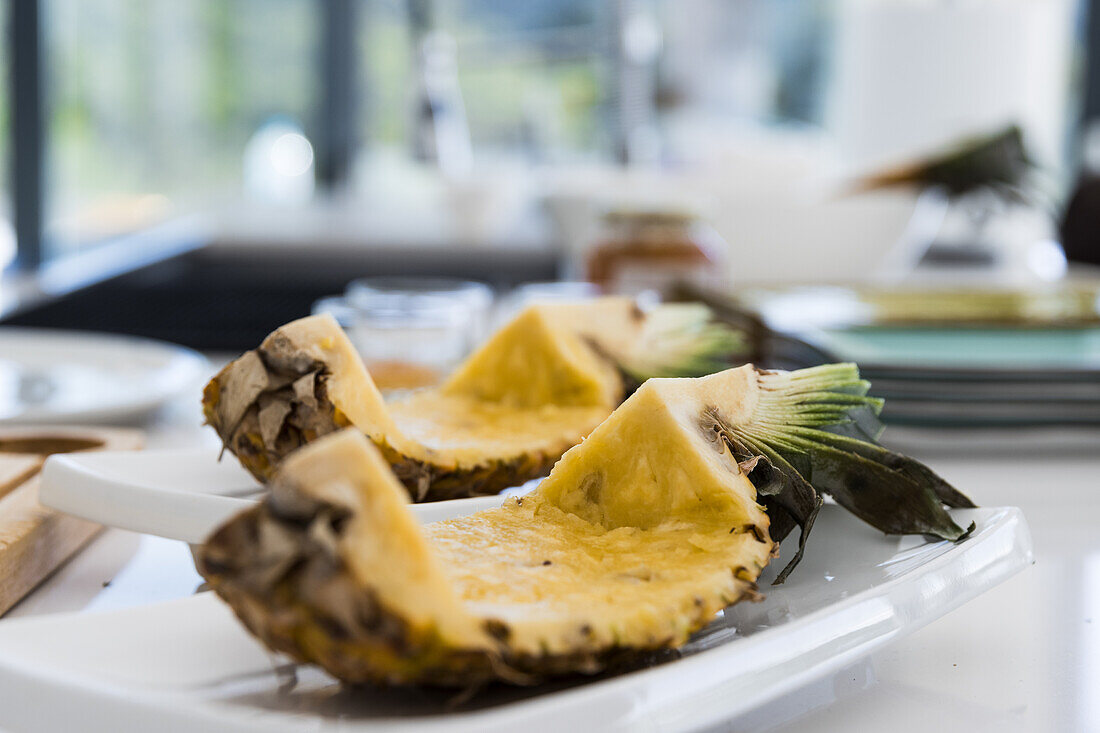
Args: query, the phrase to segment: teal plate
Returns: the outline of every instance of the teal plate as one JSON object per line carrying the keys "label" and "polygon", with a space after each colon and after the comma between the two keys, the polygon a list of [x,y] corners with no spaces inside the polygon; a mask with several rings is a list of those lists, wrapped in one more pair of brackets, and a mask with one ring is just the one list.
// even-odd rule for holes
{"label": "teal plate", "polygon": [[821,330],[809,335],[811,341],[840,360],[857,362],[868,376],[902,374],[942,378],[952,375],[975,378],[1012,376],[1025,377],[1100,378],[1100,328],[1082,328],[904,327],[863,327]]}

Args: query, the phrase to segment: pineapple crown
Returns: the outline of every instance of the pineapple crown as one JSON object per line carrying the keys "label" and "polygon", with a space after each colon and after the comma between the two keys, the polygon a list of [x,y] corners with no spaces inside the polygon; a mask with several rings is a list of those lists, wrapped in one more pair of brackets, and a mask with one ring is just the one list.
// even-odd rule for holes
{"label": "pineapple crown", "polygon": [[700,303],[673,303],[660,305],[647,313],[640,335],[627,352],[610,354],[621,370],[638,385],[652,377],[694,377],[703,376],[728,368],[732,364],[744,362],[737,357],[748,354],[748,341],[742,332],[722,323],[713,320],[711,309]]}
{"label": "pineapple crown", "polygon": [[963,540],[974,528],[962,529],[952,519],[944,507],[974,507],[972,501],[918,461],[886,449],[876,442],[884,429],[879,417],[884,401],[866,395],[871,383],[861,379],[856,364],[830,364],[789,372],[757,371],[759,400],[750,418],[742,424],[730,424],[713,411],[709,415],[752,482],[772,518],[772,537],[778,541],[797,525],[801,528],[799,550],[775,581],[781,583],[802,557],[806,541],[825,494],[874,527],[891,534],[924,534],[950,541]]}

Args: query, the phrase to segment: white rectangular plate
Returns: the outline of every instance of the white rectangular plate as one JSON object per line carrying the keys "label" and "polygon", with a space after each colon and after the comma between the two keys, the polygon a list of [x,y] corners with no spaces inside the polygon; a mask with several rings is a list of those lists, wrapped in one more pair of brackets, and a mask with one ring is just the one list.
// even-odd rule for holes
{"label": "white rectangular plate", "polygon": [[[803,562],[783,587],[767,586],[783,562],[775,560],[760,581],[766,600],[733,606],[677,653],[657,655],[639,670],[524,689],[493,687],[454,708],[445,692],[346,689],[321,672],[269,654],[243,630],[227,607],[209,592],[178,601],[119,611],[49,616],[0,622],[0,689],[10,704],[0,705],[0,728],[99,731],[132,730],[185,731],[433,731],[453,733],[472,731],[582,731],[693,730],[731,719],[846,666],[872,650],[922,626],[1019,571],[1032,561],[1031,540],[1021,512],[1011,507],[952,511],[959,524],[977,523],[975,533],[960,544],[884,536],[835,505],[827,505],[819,516]],[[438,517],[469,513],[484,500],[436,504]],[[791,554],[793,537],[784,545],[784,556]]]}

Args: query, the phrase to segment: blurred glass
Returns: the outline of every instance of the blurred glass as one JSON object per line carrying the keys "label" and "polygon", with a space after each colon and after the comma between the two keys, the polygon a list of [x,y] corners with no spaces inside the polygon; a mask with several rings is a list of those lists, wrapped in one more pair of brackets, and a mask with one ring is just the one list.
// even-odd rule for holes
{"label": "blurred glass", "polygon": [[417,91],[414,103],[414,119],[412,124],[413,154],[417,161],[435,166],[446,175],[458,178],[469,176],[472,160],[472,148],[466,113],[458,78],[456,47],[453,39],[441,30],[423,34],[417,49]]}
{"label": "blurred glass", "polygon": [[382,389],[408,389],[435,383],[452,369],[484,338],[493,292],[483,283],[442,278],[383,277],[352,281],[343,297],[326,298],[314,304],[314,313],[331,313],[342,325],[366,363],[376,383]]}
{"label": "blurred glass", "polygon": [[725,286],[729,246],[712,227],[691,211],[665,207],[637,206],[608,211],[602,218],[602,230],[590,250],[586,265],[586,277],[608,293],[636,295],[651,291],[663,297],[669,297],[676,287],[685,284],[717,289]]}
{"label": "blurred glass", "polygon": [[585,301],[599,296],[602,292],[595,284],[585,281],[553,281],[524,283],[515,288],[497,304],[494,314],[493,322],[498,327],[510,320],[526,307],[535,304]]}
{"label": "blurred glass", "polygon": [[69,252],[115,235],[130,232],[241,191],[244,147],[259,127],[278,114],[300,123],[309,120],[316,105],[317,4],[308,0],[43,0],[44,52],[47,62],[48,154],[46,176],[45,233],[47,257]]}
{"label": "blurred glass", "polygon": [[432,30],[442,31],[455,40],[459,87],[466,110],[475,155],[518,154],[535,161],[606,157],[611,142],[605,125],[610,63],[605,4],[592,0],[540,0],[511,4],[481,0],[466,0],[437,4],[429,27],[415,27],[405,3],[363,1],[360,8],[360,53],[364,63],[364,82],[361,86],[367,95],[363,139],[373,146],[412,148],[411,127],[414,114],[418,37]]}
{"label": "blurred glass", "polygon": [[509,294],[508,300],[517,304],[521,308],[531,304],[553,302],[573,302],[598,297],[601,293],[600,288],[591,282],[583,281],[550,281],[525,283],[518,286]]}

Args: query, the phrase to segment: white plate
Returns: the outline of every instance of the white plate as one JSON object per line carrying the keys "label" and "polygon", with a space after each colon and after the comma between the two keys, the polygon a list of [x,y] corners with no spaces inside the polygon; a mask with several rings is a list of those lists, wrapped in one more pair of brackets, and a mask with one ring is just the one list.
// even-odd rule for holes
{"label": "white plate", "polygon": [[[761,603],[739,603],[695,637],[679,655],[665,654],[644,669],[592,679],[579,678],[531,689],[488,688],[457,708],[448,708],[448,695],[430,692],[345,689],[317,669],[293,665],[269,653],[249,637],[226,606],[210,594],[122,611],[57,615],[0,622],[0,698],[19,703],[0,705],[0,727],[14,730],[157,731],[430,731],[453,733],[476,731],[689,731],[728,721],[849,665],[872,650],[918,628],[1014,574],[1032,561],[1030,536],[1020,511],[1011,507],[952,511],[957,523],[977,522],[976,533],[960,544],[884,536],[832,504],[821,512],[804,561],[783,587],[766,586],[783,562],[774,562],[761,581],[768,597]],[[452,502],[452,513],[474,510],[473,502]]]}
{"label": "white plate", "polygon": [[[184,541],[192,544],[201,543],[214,529],[231,516],[255,503],[263,489],[229,453],[219,463],[216,451],[207,449],[186,450],[110,451],[53,455],[47,460],[43,470],[39,500],[45,505],[105,525]],[[423,521],[436,521],[456,511],[468,513],[500,504],[499,495],[417,505],[412,508]],[[522,488],[507,493],[529,490],[537,481]]]}
{"label": "white plate", "polygon": [[142,417],[184,391],[193,389],[211,371],[207,360],[196,352],[177,345],[134,337],[94,333],[2,327],[0,331],[0,423],[118,422]]}

